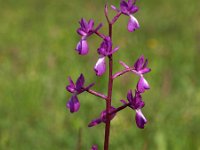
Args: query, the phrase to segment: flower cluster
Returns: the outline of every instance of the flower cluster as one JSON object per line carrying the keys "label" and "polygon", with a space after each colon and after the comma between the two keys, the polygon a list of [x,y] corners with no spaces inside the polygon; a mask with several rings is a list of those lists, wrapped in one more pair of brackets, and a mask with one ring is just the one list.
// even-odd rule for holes
{"label": "flower cluster", "polygon": [[[150,89],[149,83],[147,81],[144,77],[144,75],[152,70],[148,66],[148,60],[142,55],[137,59],[133,66],[129,66],[121,60],[120,63],[124,68],[124,69],[113,74],[113,61],[112,56],[115,52],[119,50],[119,47],[113,48],[112,33],[112,26],[118,19],[122,14],[129,17],[127,28],[129,32],[133,32],[140,27],[138,20],[132,15],[137,12],[138,12],[139,8],[135,4],[137,0],[121,0],[119,9],[111,4],[111,7],[116,13],[112,20],[109,19],[108,14],[108,8],[106,4],[105,11],[105,16],[109,25],[109,30],[108,35],[104,34],[99,31],[103,25],[101,22],[95,29],[93,18],[87,21],[83,17],[79,22],[80,26],[77,30],[77,32],[81,37],[75,49],[80,55],[84,55],[88,54],[89,50],[89,46],[87,40],[92,34],[96,35],[102,39],[99,48],[97,48],[98,60],[94,66],[94,70],[97,76],[102,76],[106,71],[106,58],[109,62],[108,91],[107,95],[102,94],[91,89],[94,83],[85,86],[85,79],[82,73],[75,82],[77,83],[74,83],[70,76],[68,79],[69,81],[69,85],[67,85],[66,90],[72,94],[66,106],[70,111],[72,113],[77,112],[80,107],[80,103],[78,99],[78,95],[84,92],[87,92],[95,96],[102,98],[106,104],[106,109],[101,112],[99,117],[91,121],[88,125],[88,127],[92,127],[102,123],[106,123],[105,130],[105,135],[104,150],[108,150],[110,126],[110,121],[116,116],[118,112],[128,107],[135,111],[135,120],[137,127],[143,129],[148,120],[145,117],[142,112],[142,108],[146,105],[145,104],[142,98],[142,94],[146,91]],[[113,82],[116,78],[128,72],[131,72],[138,76],[139,78],[133,94],[132,90],[127,91],[127,100],[120,100],[122,103],[122,105],[118,107],[114,107],[112,104]],[[93,144],[91,150],[97,150],[97,146]]]}

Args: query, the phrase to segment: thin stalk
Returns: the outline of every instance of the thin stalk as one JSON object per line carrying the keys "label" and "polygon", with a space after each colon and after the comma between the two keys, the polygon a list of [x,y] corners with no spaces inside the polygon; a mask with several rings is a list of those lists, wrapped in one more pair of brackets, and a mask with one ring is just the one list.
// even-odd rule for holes
{"label": "thin stalk", "polygon": [[[113,59],[111,54],[108,58],[109,58],[109,74],[108,89],[108,95],[106,103],[106,122],[105,131],[104,146],[104,150],[108,150],[109,148],[109,144],[110,128],[110,115],[109,113],[111,109],[111,100],[112,96],[113,80],[112,74],[113,72]],[[109,25],[109,35],[112,41],[112,24],[109,22],[108,21]],[[112,48],[111,49],[112,51]]]}
{"label": "thin stalk", "polygon": [[122,110],[128,106],[130,106],[130,103],[126,103],[128,104],[125,104],[117,108],[113,111],[110,112],[109,115],[112,115]]}
{"label": "thin stalk", "polygon": [[91,94],[95,96],[99,97],[106,100],[107,98],[108,97],[104,95],[93,90],[89,89],[86,90],[86,91]]}
{"label": "thin stalk", "polygon": [[136,72],[134,68],[128,68],[123,70],[119,72],[118,72],[113,75],[113,79],[114,79],[126,73],[131,71],[132,72],[137,75],[139,75],[139,73],[137,73],[137,70]]}

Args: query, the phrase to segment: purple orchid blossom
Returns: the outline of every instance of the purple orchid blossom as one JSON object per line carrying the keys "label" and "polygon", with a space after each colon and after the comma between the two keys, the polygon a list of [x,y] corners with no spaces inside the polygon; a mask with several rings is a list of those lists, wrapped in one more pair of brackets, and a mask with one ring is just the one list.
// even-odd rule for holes
{"label": "purple orchid blossom", "polygon": [[[145,61],[143,54],[142,56],[140,56],[137,60],[134,65],[134,70],[131,70],[131,71],[139,76],[140,76],[140,78],[137,84],[137,90],[141,93],[146,92],[144,91],[150,89],[150,87],[148,83],[144,77],[143,74],[145,74],[151,71],[151,69],[147,67],[148,63],[148,62],[147,58]],[[127,69],[131,68],[123,62],[121,61],[120,63]]]}
{"label": "purple orchid blossom", "polygon": [[120,9],[118,9],[114,6],[112,4],[111,8],[118,12],[119,12],[127,16],[129,16],[129,19],[127,28],[129,32],[132,32],[139,28],[140,26],[138,21],[132,14],[136,13],[139,9],[136,5],[135,7],[135,1],[131,0],[129,0],[126,2],[125,0],[121,0],[120,5]]}
{"label": "purple orchid blossom", "polygon": [[95,32],[99,30],[102,26],[102,24],[98,24],[100,25],[95,29],[94,28],[94,21],[91,19],[87,22],[83,17],[79,23],[80,24],[80,28],[77,29],[77,33],[81,36],[81,40],[78,43],[76,47],[76,51],[81,55],[86,55],[89,51],[89,49],[87,41],[87,37],[88,37],[94,33]]}
{"label": "purple orchid blossom", "polygon": [[115,52],[120,48],[117,47],[112,50],[112,42],[110,38],[111,37],[105,37],[103,40],[103,41],[98,49],[99,57],[99,58],[97,62],[94,67],[94,71],[95,71],[97,76],[100,76],[104,74],[106,70],[106,59],[105,61],[106,56],[112,55]]}
{"label": "purple orchid blossom", "polygon": [[[134,111],[135,109],[136,115],[135,117],[136,123],[138,127],[139,128],[143,129],[145,124],[147,123],[147,121],[143,114],[141,110],[144,106],[145,104],[142,100],[142,98],[140,94],[140,92],[136,91],[135,90],[135,95],[133,98],[132,92],[133,91],[129,90],[127,96],[127,98],[130,104],[129,107],[133,109]],[[121,100],[122,103],[127,104],[127,102],[123,100]]]}
{"label": "purple orchid blossom", "polygon": [[[106,110],[105,110],[101,112],[100,117],[91,121],[88,125],[88,127],[92,127],[97,125],[103,122],[106,123]],[[111,120],[115,117],[116,113],[112,113],[114,114],[111,114],[110,118]],[[110,113],[116,109],[112,106],[110,112]]]}
{"label": "purple orchid blossom", "polygon": [[80,105],[77,95],[85,91],[94,85],[95,84],[91,84],[85,88],[84,89],[84,84],[85,80],[83,74],[81,74],[77,80],[75,85],[74,83],[71,78],[71,77],[68,78],[69,82],[69,84],[70,85],[66,86],[66,90],[73,94],[67,103],[67,105],[66,105],[68,109],[69,109],[71,113],[77,112],[79,110],[80,106]]}

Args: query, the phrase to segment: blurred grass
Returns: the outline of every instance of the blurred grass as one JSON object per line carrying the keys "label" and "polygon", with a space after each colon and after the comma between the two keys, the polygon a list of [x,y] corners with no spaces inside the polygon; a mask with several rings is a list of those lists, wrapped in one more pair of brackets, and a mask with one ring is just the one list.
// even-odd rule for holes
{"label": "blurred grass", "polygon": [[[80,95],[81,107],[79,112],[73,115],[64,107],[70,96],[65,90],[67,78],[70,74],[75,80],[81,72],[85,75],[87,83],[96,82],[95,89],[101,92],[106,92],[106,75],[99,79],[94,75],[93,66],[97,59],[96,50],[100,42],[96,37],[89,39],[91,53],[85,57],[78,56],[74,50],[79,37],[75,32],[78,26],[78,21],[82,16],[88,19],[94,18],[96,23],[105,21],[103,14],[104,1],[80,0],[71,2],[64,0],[55,1],[51,0],[21,0],[17,1],[11,0],[0,0],[0,90],[0,150],[30,150],[63,149],[72,150],[77,148],[78,133],[81,128],[81,149],[89,149],[93,143],[99,144],[99,149],[103,149],[104,125],[88,129],[87,125],[90,120],[98,116],[104,106],[101,100],[87,94]],[[151,90],[143,95],[146,105],[144,112],[149,122],[144,130],[137,130],[134,119],[134,112],[128,109],[119,113],[112,123],[111,140],[111,150],[132,150],[136,149],[147,150],[165,150],[169,149],[176,150],[200,150],[200,108],[200,60],[200,21],[199,0],[187,1],[188,0],[166,1],[154,0],[150,1],[138,1],[140,10],[136,15],[142,28],[134,33],[128,33],[126,29],[127,17],[122,17],[114,27],[114,44],[120,46],[120,51],[114,56],[115,64],[114,72],[123,68],[118,65],[118,60],[122,60],[131,65],[139,55],[143,54],[148,58],[152,72],[146,76],[151,86]],[[119,78],[115,82],[113,99],[118,100],[126,97],[127,90],[135,87],[136,78],[130,74]],[[119,102],[115,100],[114,105],[119,106]],[[101,30],[105,33],[108,26]],[[117,5],[118,1],[109,3]]]}

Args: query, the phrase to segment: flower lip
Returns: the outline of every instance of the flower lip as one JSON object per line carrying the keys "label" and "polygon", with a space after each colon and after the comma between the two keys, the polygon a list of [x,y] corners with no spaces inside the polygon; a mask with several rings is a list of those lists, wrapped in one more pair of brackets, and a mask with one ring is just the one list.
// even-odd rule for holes
{"label": "flower lip", "polygon": [[105,57],[100,57],[95,65],[94,69],[96,73],[97,76],[100,76],[104,74],[106,70],[106,66]]}
{"label": "flower lip", "polygon": [[138,127],[139,128],[143,129],[145,124],[147,123],[147,120],[143,114],[141,110],[142,109],[136,109],[136,116],[135,117],[136,123]]}
{"label": "flower lip", "polygon": [[137,84],[137,90],[141,93],[145,92],[145,90],[149,90],[150,88],[149,84],[148,83],[145,78],[141,75],[141,76]]}
{"label": "flower lip", "polygon": [[138,21],[133,15],[129,15],[130,17],[128,22],[128,26],[127,27],[129,32],[132,32],[136,30],[137,28],[138,30],[140,26]]}
{"label": "flower lip", "polygon": [[80,104],[76,95],[73,95],[68,102],[66,106],[70,111],[72,113],[77,112],[79,110],[80,106]]}
{"label": "flower lip", "polygon": [[83,37],[78,43],[75,50],[81,55],[84,55],[88,54],[89,50],[89,47],[86,39]]}

